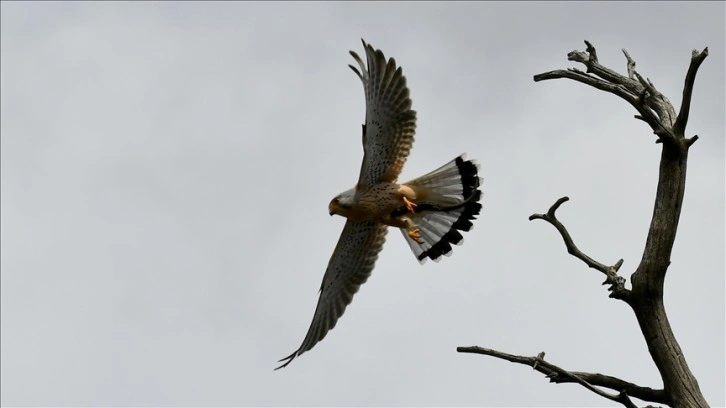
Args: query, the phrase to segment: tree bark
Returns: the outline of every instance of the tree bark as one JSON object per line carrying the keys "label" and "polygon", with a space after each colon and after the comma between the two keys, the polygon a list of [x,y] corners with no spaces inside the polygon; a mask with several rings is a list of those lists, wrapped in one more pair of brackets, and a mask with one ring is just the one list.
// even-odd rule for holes
{"label": "tree bark", "polygon": [[663,300],[663,288],[678,225],[685,188],[688,148],[682,133],[675,143],[664,143],[661,156],[659,180],[654,211],[643,257],[636,271],[631,278],[633,296],[631,306],[635,314],[652,358],[660,373],[666,393],[671,401],[669,405],[676,406],[704,407],[708,405],[701,392],[696,379],[690,370],[669,323]]}

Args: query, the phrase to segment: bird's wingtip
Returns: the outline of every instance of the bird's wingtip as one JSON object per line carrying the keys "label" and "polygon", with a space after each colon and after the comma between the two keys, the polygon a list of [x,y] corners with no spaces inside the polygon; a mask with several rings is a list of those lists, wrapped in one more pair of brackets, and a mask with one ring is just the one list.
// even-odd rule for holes
{"label": "bird's wingtip", "polygon": [[297,349],[295,352],[294,352],[290,355],[279,360],[277,361],[280,362],[284,362],[283,364],[275,368],[273,371],[276,371],[287,366],[288,365],[297,357],[298,353]]}

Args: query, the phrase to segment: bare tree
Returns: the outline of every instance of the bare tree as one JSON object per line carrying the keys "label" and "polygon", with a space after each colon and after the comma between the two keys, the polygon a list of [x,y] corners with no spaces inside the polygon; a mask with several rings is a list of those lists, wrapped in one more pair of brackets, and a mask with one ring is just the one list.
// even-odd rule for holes
{"label": "bare tree", "polygon": [[708,47],[700,52],[694,49],[686,76],[680,110],[677,114],[669,100],[657,90],[651,81],[642,77],[635,69],[635,62],[623,48],[627,63],[627,77],[599,64],[595,48],[586,40],[586,52],[573,51],[568,54],[568,60],[585,64],[586,72],[577,69],[557,70],[535,75],[534,82],[565,77],[616,95],[630,103],[640,113],[634,117],[647,123],[658,138],[655,142],[662,145],[659,175],[654,210],[642,258],[631,278],[631,290],[625,287],[626,279],[618,275],[623,259],[610,266],[594,260],[577,247],[566,228],[556,216],[556,210],[569,199],[565,196],[557,200],[545,214],[533,214],[528,218],[544,220],[554,226],[563,238],[568,253],[583,261],[587,266],[605,274],[610,297],[627,303],[633,310],[653,361],[658,369],[663,382],[663,389],[654,389],[637,385],[612,376],[594,373],[568,371],[544,360],[544,351],[533,357],[518,356],[480,347],[458,347],[457,352],[482,354],[529,366],[542,373],[553,383],[577,383],[603,397],[629,407],[636,407],[631,398],[677,407],[708,407],[707,403],[673,333],[664,308],[663,295],[664,282],[677,230],[684,195],[689,147],[697,140],[698,136],[686,137],[685,133],[696,74],[699,67],[708,55]]}

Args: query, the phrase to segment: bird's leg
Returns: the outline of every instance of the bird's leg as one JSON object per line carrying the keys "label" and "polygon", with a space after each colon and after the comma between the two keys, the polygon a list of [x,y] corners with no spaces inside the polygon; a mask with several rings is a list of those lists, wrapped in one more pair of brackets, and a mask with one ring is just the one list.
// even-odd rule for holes
{"label": "bird's leg", "polygon": [[402,198],[405,206],[408,211],[412,214],[416,213],[415,212],[415,209],[417,205],[413,202],[409,200],[406,196],[403,196]]}
{"label": "bird's leg", "polygon": [[393,217],[388,216],[381,219],[381,222],[387,225],[399,228],[406,231],[409,237],[419,244],[423,244],[425,242],[421,239],[420,232],[420,228],[418,228],[411,218],[407,216],[403,216]]}
{"label": "bird's leg", "polygon": [[414,227],[407,229],[408,236],[412,239],[419,244],[424,244],[424,242],[420,237],[420,229],[417,227]]}
{"label": "bird's leg", "polygon": [[420,236],[420,228],[418,228],[410,218],[406,217],[401,217],[405,224],[405,228],[409,237],[419,244],[423,244],[424,242]]}

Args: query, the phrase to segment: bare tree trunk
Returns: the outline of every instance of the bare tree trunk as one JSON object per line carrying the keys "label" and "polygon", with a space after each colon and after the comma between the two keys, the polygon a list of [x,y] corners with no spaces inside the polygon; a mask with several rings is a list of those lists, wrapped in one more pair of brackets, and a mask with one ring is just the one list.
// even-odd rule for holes
{"label": "bare tree trunk", "polygon": [[586,40],[587,52],[573,51],[568,54],[568,60],[580,62],[586,66],[587,72],[574,69],[551,71],[534,76],[536,82],[549,79],[568,78],[616,95],[630,103],[639,113],[636,117],[649,125],[657,137],[656,143],[662,144],[658,183],[653,214],[641,262],[631,277],[632,290],[625,287],[625,279],[617,274],[623,263],[622,259],[612,266],[607,266],[592,259],[578,248],[565,227],[556,217],[556,211],[568,198],[559,198],[546,214],[533,214],[529,220],[541,219],[551,224],[560,232],[569,253],[606,275],[605,284],[609,285],[610,297],[626,302],[633,310],[650,353],[663,381],[663,390],[644,387],[613,377],[600,374],[567,371],[544,360],[544,351],[535,357],[518,356],[478,347],[458,347],[458,352],[483,354],[532,367],[556,383],[577,383],[606,398],[628,407],[636,407],[630,397],[676,407],[708,407],[707,403],[672,331],[663,302],[663,288],[679,221],[685,189],[688,149],[699,137],[686,138],[685,133],[696,74],[699,67],[708,54],[708,47],[699,52],[694,49],[685,82],[681,107],[678,116],[669,100],[657,90],[651,81],[643,78],[635,69],[635,62],[626,51],[628,76],[624,76],[599,64],[595,48]]}

